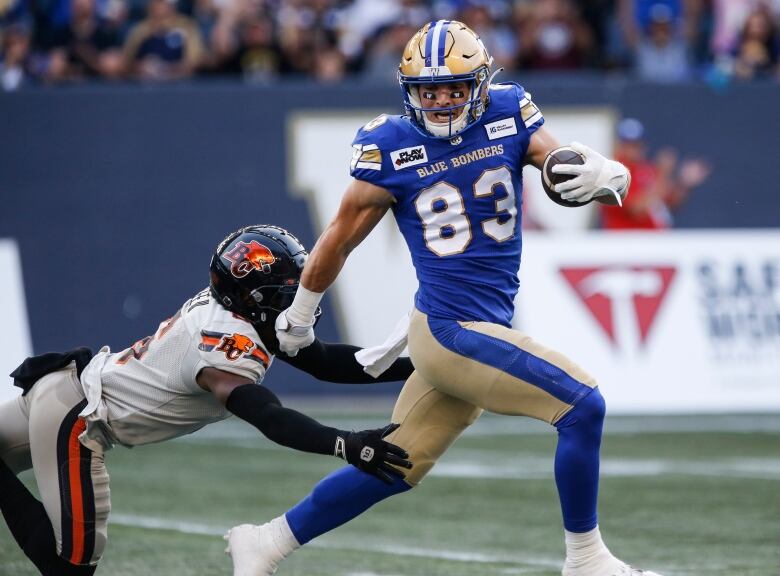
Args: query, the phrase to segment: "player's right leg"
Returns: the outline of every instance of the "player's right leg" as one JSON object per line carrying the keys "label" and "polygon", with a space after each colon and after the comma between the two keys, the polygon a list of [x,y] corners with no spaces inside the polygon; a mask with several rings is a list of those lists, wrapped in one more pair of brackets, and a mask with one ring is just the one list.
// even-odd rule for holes
{"label": "player's right leg", "polygon": [[19,546],[30,556],[26,549],[38,528],[38,520],[42,518],[48,525],[48,520],[41,504],[15,475],[32,467],[29,440],[29,397],[20,395],[0,405],[0,510],[11,533]]}
{"label": "player's right leg", "polygon": [[519,331],[488,322],[463,322],[431,317],[417,311],[412,316],[409,333],[409,350],[416,370],[439,390],[490,411],[502,414],[528,416],[553,424],[559,433],[555,459],[555,475],[566,534],[567,557],[563,572],[564,576],[658,576],[633,569],[613,556],[601,540],[597,524],[597,506],[599,479],[599,453],[606,406],[595,380],[585,371],[562,354],[541,345]]}
{"label": "player's right leg", "polygon": [[77,416],[86,403],[75,368],[66,368],[41,378],[23,400],[24,414],[28,420],[29,442],[32,463],[42,502],[35,499],[7,465],[0,466],[0,504],[13,534],[25,553],[45,576],[80,576],[93,574],[105,544],[109,503],[108,478],[102,456],[88,450],[79,443],[78,435],[84,428],[84,421]]}
{"label": "player's right leg", "polygon": [[27,398],[20,395],[0,405],[0,457],[14,473],[19,473],[32,467],[29,443],[29,415]]}
{"label": "player's right leg", "polygon": [[408,451],[414,466],[404,479],[399,478],[392,484],[388,484],[351,466],[344,467],[321,480],[310,494],[285,514],[261,526],[244,525],[233,528],[226,537],[234,566],[234,576],[266,576],[274,573],[279,562],[302,544],[356,517],[378,502],[391,496],[408,490],[419,483],[439,458],[467,426],[477,419],[482,410],[468,403],[438,391],[416,372],[407,381],[395,405],[392,421],[402,425],[387,439]]}

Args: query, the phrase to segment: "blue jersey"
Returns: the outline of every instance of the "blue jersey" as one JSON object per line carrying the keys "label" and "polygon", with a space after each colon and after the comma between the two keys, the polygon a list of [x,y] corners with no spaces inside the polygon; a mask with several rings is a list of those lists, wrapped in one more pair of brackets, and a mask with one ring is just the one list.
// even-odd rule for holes
{"label": "blue jersey", "polygon": [[522,191],[522,169],[531,135],[544,121],[542,115],[521,86],[511,83],[491,85],[489,106],[477,124],[450,140],[426,137],[416,130],[408,117],[382,115],[360,129],[353,143],[352,176],[388,190],[395,198],[394,215],[409,248],[419,284],[415,306],[430,316],[459,320],[486,321],[510,326],[514,311],[514,300],[519,286],[518,273],[522,248],[520,214]]}

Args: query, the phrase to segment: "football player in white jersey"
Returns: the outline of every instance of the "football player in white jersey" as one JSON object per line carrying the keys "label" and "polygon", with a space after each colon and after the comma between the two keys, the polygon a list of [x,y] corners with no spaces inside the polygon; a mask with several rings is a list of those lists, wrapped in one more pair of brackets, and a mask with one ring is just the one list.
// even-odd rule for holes
{"label": "football player in white jersey", "polygon": [[[134,446],[176,438],[234,414],[250,423],[276,443],[302,451],[336,456],[388,483],[404,475],[396,467],[411,468],[406,452],[382,439],[398,427],[392,424],[381,429],[352,432],[327,427],[296,411],[282,407],[275,395],[261,384],[279,348],[272,328],[278,313],[292,302],[307,255],[299,241],[285,230],[272,226],[250,226],[230,234],[218,247],[210,262],[211,285],[189,300],[152,335],[115,354],[105,346],[94,356],[87,348],[29,358],[11,374],[24,394],[0,406],[0,508],[16,541],[42,574],[48,576],[93,575],[106,544],[110,496],[104,453],[115,445]],[[334,382],[353,383],[371,381],[355,358],[356,347],[318,342],[309,351],[292,358],[277,356],[320,378]],[[32,466],[42,500],[34,498],[14,474]],[[380,381],[403,380],[413,371],[407,359],[398,361]]]}

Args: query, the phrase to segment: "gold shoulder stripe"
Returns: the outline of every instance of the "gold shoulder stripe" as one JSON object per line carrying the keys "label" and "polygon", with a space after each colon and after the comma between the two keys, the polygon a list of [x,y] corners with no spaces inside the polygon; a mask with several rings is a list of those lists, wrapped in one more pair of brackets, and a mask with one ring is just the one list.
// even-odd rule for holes
{"label": "gold shoulder stripe", "polygon": [[527,123],[529,119],[539,113],[539,109],[531,101],[520,109],[522,120]]}
{"label": "gold shoulder stripe", "polygon": [[381,152],[378,150],[364,150],[360,158],[360,162],[366,162],[381,163]]}
{"label": "gold shoulder stripe", "polygon": [[537,110],[536,114],[535,114],[524,121],[525,126],[528,127],[532,126],[534,124],[539,121],[543,118],[543,116],[540,111]]}

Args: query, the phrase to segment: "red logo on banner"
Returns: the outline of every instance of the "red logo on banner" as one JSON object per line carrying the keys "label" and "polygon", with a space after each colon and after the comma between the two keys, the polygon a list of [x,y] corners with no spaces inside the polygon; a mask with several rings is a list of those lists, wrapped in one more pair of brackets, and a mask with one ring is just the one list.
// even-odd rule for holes
{"label": "red logo on banner", "polygon": [[675,267],[665,266],[604,266],[600,267],[575,268],[573,267],[561,268],[560,272],[591,313],[614,346],[618,346],[623,338],[631,337],[626,331],[638,332],[638,345],[644,346],[651,328],[676,271]]}

